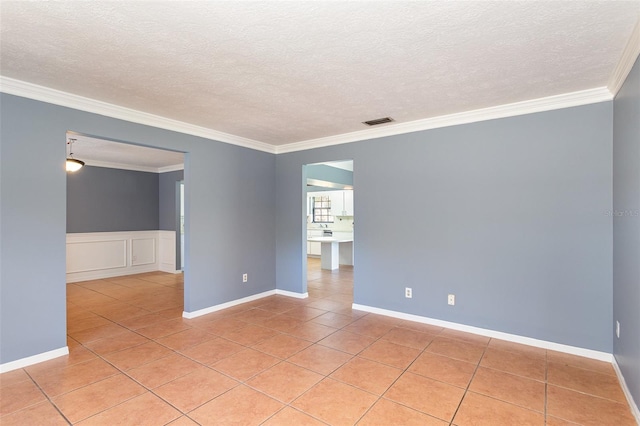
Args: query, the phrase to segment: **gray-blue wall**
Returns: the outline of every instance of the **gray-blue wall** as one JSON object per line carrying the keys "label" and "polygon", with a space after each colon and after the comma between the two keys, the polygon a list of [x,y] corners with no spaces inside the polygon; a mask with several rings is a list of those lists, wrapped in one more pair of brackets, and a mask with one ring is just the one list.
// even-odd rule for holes
{"label": "gray-blue wall", "polygon": [[[620,339],[614,338],[614,354],[636,403],[640,404],[640,60],[636,60],[634,67],[614,100],[613,153],[613,319],[621,323]],[[615,322],[611,328],[615,330]]]}
{"label": "gray-blue wall", "polygon": [[[281,155],[276,157],[277,219],[277,286],[284,290],[305,292],[305,224],[303,218],[303,164],[337,160],[354,159],[355,239],[354,302],[360,304],[429,317],[606,352],[612,351],[612,235],[611,218],[602,213],[611,208],[612,186],[612,102],[444,128]],[[456,294],[456,307],[447,306],[447,293]],[[404,299],[404,287],[413,287],[413,299]]]}
{"label": "gray-blue wall", "polygon": [[158,174],[146,172],[108,168],[85,166],[77,172],[67,174],[67,233],[100,232],[158,230],[159,226],[159,181]]}
{"label": "gray-blue wall", "polygon": [[[0,363],[5,363],[66,346],[66,303],[65,244],[66,222],[66,175],[64,168],[66,133],[71,131],[149,146],[185,152],[186,228],[185,311],[190,312],[275,288],[275,155],[262,152],[18,97],[2,93],[0,97],[2,112],[0,119],[0,288]],[[250,282],[243,284],[240,279],[246,271]],[[29,160],[26,168],[19,159]]]}

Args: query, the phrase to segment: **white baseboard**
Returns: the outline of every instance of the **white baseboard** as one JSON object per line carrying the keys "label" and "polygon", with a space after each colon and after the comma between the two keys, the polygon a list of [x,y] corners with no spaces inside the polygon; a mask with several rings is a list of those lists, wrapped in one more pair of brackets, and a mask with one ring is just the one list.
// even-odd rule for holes
{"label": "white baseboard", "polygon": [[64,347],[20,359],[6,363],[0,365],[0,373],[3,373],[22,368],[35,364],[53,359],[61,356],[68,355],[69,351],[68,346],[64,346]]}
{"label": "white baseboard", "polygon": [[640,425],[640,410],[638,406],[634,400],[632,395],[627,385],[623,375],[620,369],[615,356],[613,356],[613,360],[612,362],[613,366],[626,398],[629,404],[632,414],[635,418],[636,422]]}
{"label": "white baseboard", "polygon": [[401,319],[423,323],[489,337],[542,348],[576,355],[603,361],[608,362],[612,362],[613,356],[609,353],[561,344],[492,330],[475,327],[457,323],[446,321],[410,314],[357,304],[353,303],[352,308],[358,310],[392,317]]}
{"label": "white baseboard", "polygon": [[276,290],[270,290],[265,292],[264,292],[238,299],[224,303],[206,308],[191,312],[183,312],[183,318],[191,319],[214,312],[231,307],[266,297],[276,294]]}
{"label": "white baseboard", "polygon": [[305,299],[309,297],[309,296],[308,292],[302,293],[293,292],[285,290],[277,289],[275,291],[277,295],[281,295],[289,297],[301,299]]}

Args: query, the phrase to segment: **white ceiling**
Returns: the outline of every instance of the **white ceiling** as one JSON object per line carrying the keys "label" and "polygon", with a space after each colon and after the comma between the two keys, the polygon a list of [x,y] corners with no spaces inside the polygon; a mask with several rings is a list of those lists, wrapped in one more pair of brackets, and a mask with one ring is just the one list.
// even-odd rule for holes
{"label": "white ceiling", "polygon": [[2,0],[1,4],[0,72],[3,76],[277,146],[364,130],[362,121],[388,116],[396,119],[392,126],[423,119],[607,86],[640,15],[640,1],[399,1],[185,2],[155,1],[27,2]]}
{"label": "white ceiling", "polygon": [[[73,157],[83,161],[88,165],[95,166],[155,172],[162,172],[182,169],[184,165],[184,157],[183,153],[117,142],[71,133],[66,134],[68,139],[75,139],[72,146]],[[69,152],[69,146],[67,146],[67,155]]]}

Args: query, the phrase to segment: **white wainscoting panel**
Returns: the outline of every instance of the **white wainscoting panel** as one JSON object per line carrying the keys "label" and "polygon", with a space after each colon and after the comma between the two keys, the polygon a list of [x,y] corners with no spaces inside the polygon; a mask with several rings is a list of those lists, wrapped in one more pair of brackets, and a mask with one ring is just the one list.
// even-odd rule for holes
{"label": "white wainscoting panel", "polygon": [[158,240],[157,238],[131,238],[131,266],[147,265],[156,263],[156,252],[155,248]]}
{"label": "white wainscoting panel", "polygon": [[71,242],[67,241],[66,257],[67,273],[73,273],[88,272],[107,269],[122,268],[127,266],[127,240],[123,239],[115,239],[111,240],[95,240]]}
{"label": "white wainscoting panel", "polygon": [[67,283],[155,271],[160,270],[158,257],[160,240],[160,231],[125,231],[117,232],[77,233],[67,234],[66,254],[67,276]]}

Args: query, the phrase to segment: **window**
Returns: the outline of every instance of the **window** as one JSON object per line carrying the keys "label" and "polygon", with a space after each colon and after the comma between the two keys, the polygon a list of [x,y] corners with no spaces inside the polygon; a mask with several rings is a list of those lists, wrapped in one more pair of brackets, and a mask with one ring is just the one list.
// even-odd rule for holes
{"label": "window", "polygon": [[327,196],[319,196],[313,197],[313,223],[333,223],[334,219],[331,213],[331,199]]}

